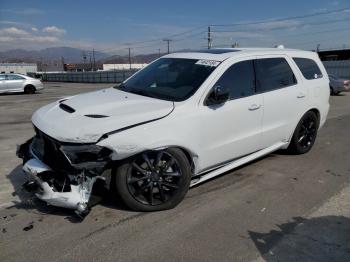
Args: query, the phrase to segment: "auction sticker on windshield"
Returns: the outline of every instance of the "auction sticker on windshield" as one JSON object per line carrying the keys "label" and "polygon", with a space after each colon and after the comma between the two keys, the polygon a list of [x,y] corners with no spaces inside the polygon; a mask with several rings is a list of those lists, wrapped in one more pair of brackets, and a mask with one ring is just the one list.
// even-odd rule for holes
{"label": "auction sticker on windshield", "polygon": [[201,59],[203,60],[198,60],[195,64],[199,65],[203,65],[213,67],[217,67],[220,63],[219,61],[211,60],[205,60]]}

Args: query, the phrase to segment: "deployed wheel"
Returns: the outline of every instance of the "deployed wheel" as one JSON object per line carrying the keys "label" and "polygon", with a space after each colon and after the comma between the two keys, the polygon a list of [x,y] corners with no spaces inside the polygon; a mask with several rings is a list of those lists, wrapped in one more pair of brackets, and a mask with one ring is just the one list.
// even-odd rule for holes
{"label": "deployed wheel", "polygon": [[36,90],[34,86],[30,85],[26,86],[25,85],[24,92],[26,94],[34,94]]}
{"label": "deployed wheel", "polygon": [[129,208],[139,211],[156,211],[174,208],[178,203],[182,201],[189,188],[191,177],[191,171],[189,162],[185,155],[180,149],[173,148],[169,148],[161,151],[149,151],[136,156],[118,167],[116,177],[116,187],[120,196]]}
{"label": "deployed wheel", "polygon": [[309,152],[312,147],[315,141],[317,135],[318,125],[318,119],[317,115],[313,112],[309,110],[302,118],[299,122],[295,130],[290,144],[288,148],[288,149],[291,153],[298,154],[303,154]]}

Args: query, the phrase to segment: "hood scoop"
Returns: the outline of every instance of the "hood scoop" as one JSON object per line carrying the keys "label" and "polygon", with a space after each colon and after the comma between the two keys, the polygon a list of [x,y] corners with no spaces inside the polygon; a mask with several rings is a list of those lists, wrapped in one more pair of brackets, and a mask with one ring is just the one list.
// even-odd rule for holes
{"label": "hood scoop", "polygon": [[86,117],[95,118],[104,118],[109,117],[109,116],[97,114],[89,114],[85,115]]}
{"label": "hood scoop", "polygon": [[60,103],[59,107],[63,110],[69,113],[74,113],[75,111],[76,110],[71,107],[65,104],[61,103]]}

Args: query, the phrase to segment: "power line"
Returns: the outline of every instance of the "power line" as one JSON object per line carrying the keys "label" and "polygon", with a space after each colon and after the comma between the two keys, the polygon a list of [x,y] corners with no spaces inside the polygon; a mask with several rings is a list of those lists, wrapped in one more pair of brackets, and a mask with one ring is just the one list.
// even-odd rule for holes
{"label": "power line", "polygon": [[251,22],[242,23],[224,24],[213,24],[210,26],[220,27],[224,27],[229,26],[227,27],[236,26],[249,25],[264,24],[273,22],[288,21],[286,20],[300,19],[318,16],[337,13],[350,11],[350,7],[340,9],[327,11],[320,12],[308,14],[296,16],[292,16],[283,18],[281,18],[266,20]]}

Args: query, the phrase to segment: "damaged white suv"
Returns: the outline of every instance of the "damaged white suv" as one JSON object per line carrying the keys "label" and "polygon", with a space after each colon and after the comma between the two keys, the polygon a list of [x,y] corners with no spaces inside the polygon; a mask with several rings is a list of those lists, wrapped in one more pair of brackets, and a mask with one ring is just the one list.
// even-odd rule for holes
{"label": "damaged white suv", "polygon": [[314,143],[318,130],[325,122],[329,107],[329,80],[326,72],[316,53],[303,51],[282,49],[243,49],[216,49],[194,52],[169,54],[155,61],[118,86],[107,89],[66,98],[41,108],[33,115],[32,120],[36,135],[18,148],[17,155],[25,160],[23,170],[31,176],[25,187],[35,190],[36,196],[52,205],[71,208],[81,213],[88,211],[90,195],[96,180],[106,181],[109,175],[114,176],[111,180],[123,201],[133,210],[152,211],[173,208],[183,199],[189,187],[279,149],[287,149],[293,153],[300,154],[308,152]]}

